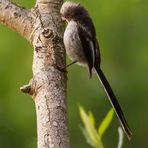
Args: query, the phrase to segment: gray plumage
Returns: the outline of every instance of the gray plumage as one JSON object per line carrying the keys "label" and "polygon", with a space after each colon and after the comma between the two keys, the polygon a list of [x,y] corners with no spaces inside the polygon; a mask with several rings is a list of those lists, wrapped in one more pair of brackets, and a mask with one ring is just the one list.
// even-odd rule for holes
{"label": "gray plumage", "polygon": [[78,35],[78,31],[77,24],[76,22],[72,20],[72,21],[69,22],[66,28],[64,35],[64,43],[66,51],[67,54],[72,61],[77,61],[78,64],[85,66],[87,66],[87,61],[84,55],[83,49],[80,39]]}

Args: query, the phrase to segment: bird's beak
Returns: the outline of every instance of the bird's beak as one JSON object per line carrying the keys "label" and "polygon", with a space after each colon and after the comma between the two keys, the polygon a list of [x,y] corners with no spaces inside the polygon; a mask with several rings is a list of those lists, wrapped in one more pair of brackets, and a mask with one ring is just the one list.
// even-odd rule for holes
{"label": "bird's beak", "polygon": [[67,21],[66,20],[63,16],[61,17],[63,22]]}

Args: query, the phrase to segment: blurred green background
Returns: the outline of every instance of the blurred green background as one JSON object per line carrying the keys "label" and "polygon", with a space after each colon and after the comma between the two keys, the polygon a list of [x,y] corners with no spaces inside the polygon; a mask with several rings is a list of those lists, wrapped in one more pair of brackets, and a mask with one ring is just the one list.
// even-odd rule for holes
{"label": "blurred green background", "polygon": [[[148,0],[92,0],[81,0],[80,2],[87,8],[92,16],[96,29],[100,45],[102,57],[102,68],[116,93],[128,121],[133,131],[133,139],[129,142],[125,136],[123,148],[148,148],[148,81]],[[0,25],[0,148],[36,148],[36,120],[34,103],[29,95],[24,94],[19,91],[19,87],[28,82],[32,76],[32,70],[31,66],[32,62],[33,50],[27,41],[11,30],[4,26]],[[88,78],[87,70],[75,65],[68,68],[68,98],[69,120],[69,124],[72,148],[89,148],[89,146],[86,142],[79,127],[81,123],[78,108],[78,104],[81,104],[85,109],[93,112],[98,124],[100,123],[110,108],[111,106],[102,88],[95,75],[91,81]],[[114,117],[113,121],[104,136],[103,141],[106,148],[113,148],[117,147],[118,137],[117,128],[119,124],[117,118]],[[34,4],[36,0],[13,0],[16,2],[30,9]]]}

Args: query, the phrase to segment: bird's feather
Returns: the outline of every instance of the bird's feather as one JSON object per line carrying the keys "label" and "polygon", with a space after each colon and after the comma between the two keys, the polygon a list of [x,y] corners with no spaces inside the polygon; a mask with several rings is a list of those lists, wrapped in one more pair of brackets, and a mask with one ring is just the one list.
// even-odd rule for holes
{"label": "bird's feather", "polygon": [[94,44],[95,42],[94,37],[90,33],[85,31],[83,27],[78,23],[78,33],[83,49],[83,51],[87,60],[88,64],[90,79],[92,74],[92,69],[95,63],[96,53],[96,45]]}

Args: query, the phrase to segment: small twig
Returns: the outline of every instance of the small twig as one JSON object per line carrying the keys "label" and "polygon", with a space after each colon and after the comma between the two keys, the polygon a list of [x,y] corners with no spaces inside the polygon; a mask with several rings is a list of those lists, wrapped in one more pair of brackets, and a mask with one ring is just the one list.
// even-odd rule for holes
{"label": "small twig", "polygon": [[26,93],[30,94],[31,90],[31,85],[29,84],[27,84],[25,85],[21,87],[20,86],[20,90],[24,93]]}
{"label": "small twig", "polygon": [[119,127],[118,130],[119,137],[118,146],[117,148],[122,148],[124,135],[123,131],[121,127]]}

